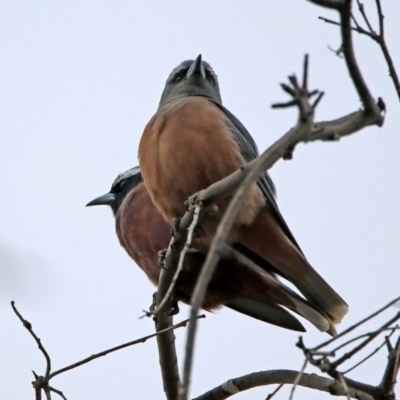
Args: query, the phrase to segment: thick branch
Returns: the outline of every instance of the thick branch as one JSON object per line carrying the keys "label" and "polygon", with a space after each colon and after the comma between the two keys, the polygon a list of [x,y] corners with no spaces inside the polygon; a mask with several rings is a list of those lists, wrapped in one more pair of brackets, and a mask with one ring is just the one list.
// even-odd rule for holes
{"label": "thick branch", "polygon": [[[167,400],[176,400],[178,392],[178,388],[180,383],[180,378],[178,366],[177,355],[175,345],[175,335],[172,329],[157,336],[157,341],[159,357],[159,361],[161,370],[164,391],[166,395]],[[172,326],[172,317],[165,315],[167,313],[161,313],[157,315],[156,324],[156,329],[157,333],[166,329],[170,329]]]}
{"label": "thick branch", "polygon": [[[192,400],[224,400],[236,394],[256,387],[277,384],[293,384],[299,375],[299,371],[287,370],[272,370],[268,371],[263,371],[247,375],[230,380],[213,389],[202,395]],[[297,384],[299,386],[306,387],[311,389],[329,393],[334,396],[346,396],[346,392],[342,384],[337,381],[314,374],[303,373]],[[349,393],[351,398],[362,400],[372,400],[372,397],[362,392],[349,388]]]}
{"label": "thick branch", "polygon": [[363,110],[359,110],[348,115],[331,121],[323,121],[315,123],[313,128],[311,134],[304,142],[321,141],[336,141],[345,136],[347,136],[359,131],[369,126],[376,124],[376,115],[366,114]]}

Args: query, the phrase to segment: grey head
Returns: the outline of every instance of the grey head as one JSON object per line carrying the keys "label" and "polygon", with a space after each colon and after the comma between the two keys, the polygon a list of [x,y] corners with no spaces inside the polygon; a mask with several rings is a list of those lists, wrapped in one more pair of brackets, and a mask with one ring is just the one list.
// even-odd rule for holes
{"label": "grey head", "polygon": [[141,173],[140,168],[136,166],[118,175],[114,181],[109,192],[96,198],[88,203],[86,206],[105,205],[110,206],[113,212],[114,216],[117,214],[118,210],[128,193],[136,187],[143,182]]}
{"label": "grey head", "polygon": [[184,61],[171,72],[167,80],[166,85],[162,94],[159,106],[160,107],[173,100],[184,97],[195,96],[201,96],[208,97],[221,104],[222,103],[217,76],[211,66],[206,62],[202,60],[201,54],[194,60],[188,60]]}

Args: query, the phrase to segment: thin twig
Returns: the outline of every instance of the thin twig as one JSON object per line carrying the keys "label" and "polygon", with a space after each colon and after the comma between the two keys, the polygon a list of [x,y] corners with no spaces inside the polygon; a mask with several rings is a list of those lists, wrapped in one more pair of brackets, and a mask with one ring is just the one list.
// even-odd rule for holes
{"label": "thin twig", "polygon": [[37,336],[33,330],[32,325],[30,322],[23,318],[19,311],[17,309],[14,301],[11,301],[11,305],[14,312],[31,335],[37,343],[38,347],[44,356],[46,361],[46,369],[45,374],[43,380],[47,381],[49,377],[51,369],[51,360],[49,355],[44,347],[41,342],[41,339]]}
{"label": "thin twig", "polygon": [[308,359],[306,357],[303,364],[303,365],[296,378],[293,383],[290,393],[289,400],[293,400],[295,390],[301,379],[305,371],[306,367],[308,363]]}
{"label": "thin twig", "polygon": [[342,385],[344,389],[346,394],[347,400],[350,400],[350,392],[346,382],[342,374],[340,373],[338,373],[339,380]]}
{"label": "thin twig", "polygon": [[[96,359],[107,355],[111,353],[137,344],[146,342],[150,338],[156,337],[162,334],[179,328],[184,327],[189,323],[189,318],[163,330],[123,344],[106,350],[92,355],[82,360],[60,369],[53,372],[49,375],[49,380],[60,374],[78,367],[92,361]],[[198,319],[205,318],[205,314],[198,316]]]}
{"label": "thin twig", "polygon": [[341,349],[356,341],[366,337],[369,337],[374,334],[378,333],[382,333],[387,331],[391,331],[391,334],[400,328],[399,326],[394,326],[396,327],[391,327],[377,330],[367,333],[360,335],[345,342],[335,348],[331,350],[334,354],[335,353]]}
{"label": "thin twig", "polygon": [[193,219],[188,229],[188,233],[186,241],[184,246],[180,254],[178,265],[172,280],[168,289],[164,297],[160,302],[156,309],[153,312],[156,316],[159,310],[163,309],[166,303],[172,295],[177,281],[182,270],[184,265],[184,261],[186,254],[192,243],[193,235],[195,229],[198,223],[202,207],[201,203],[194,205]]}
{"label": "thin twig", "polygon": [[364,348],[367,345],[376,337],[382,332],[382,330],[386,328],[399,319],[400,319],[400,312],[398,312],[394,317],[381,326],[381,328],[374,333],[373,333],[365,340],[357,346],[350,351],[346,353],[341,357],[333,362],[330,366],[335,369],[336,368],[343,363],[348,360],[354,355]]}
{"label": "thin twig", "polygon": [[63,392],[52,387],[50,385],[49,388],[50,391],[55,393],[59,395],[63,400],[67,400],[67,399],[63,393]]}
{"label": "thin twig", "polygon": [[369,354],[353,366],[348,369],[347,370],[342,372],[343,375],[345,375],[355,369],[359,366],[365,362],[378,352],[385,346],[386,342],[386,338],[388,338],[392,336],[394,334],[395,330],[392,330],[392,331],[389,335],[385,337],[385,342],[384,340],[380,346],[379,346]]}
{"label": "thin twig", "polygon": [[311,349],[311,350],[316,351],[322,348],[327,346],[333,342],[346,335],[350,332],[362,325],[366,322],[370,320],[380,314],[387,309],[400,300],[400,296],[391,301],[383,307],[369,315],[360,321],[354,324],[339,334],[335,337],[330,339]]}
{"label": "thin twig", "polygon": [[360,13],[362,16],[371,34],[373,34],[375,33],[373,29],[365,12],[363,3],[359,0],[357,0],[357,3]]}
{"label": "thin twig", "polygon": [[[296,345],[298,347],[302,350],[309,363],[315,366],[321,370],[319,371],[326,373],[331,377],[339,381],[339,375],[341,372],[337,371],[333,363],[330,362],[329,357],[335,355],[328,352],[323,352],[315,351],[312,349],[308,349],[304,344],[302,337],[300,337]],[[343,377],[348,388],[356,390],[358,392],[362,392],[372,397],[376,398],[380,391],[378,387],[368,384],[353,380],[349,378]],[[314,358],[317,356],[322,356],[320,357]]]}
{"label": "thin twig", "polygon": [[265,400],[270,400],[279,392],[282,387],[284,387],[284,384],[279,384],[281,385],[278,385],[276,389],[267,396]]}

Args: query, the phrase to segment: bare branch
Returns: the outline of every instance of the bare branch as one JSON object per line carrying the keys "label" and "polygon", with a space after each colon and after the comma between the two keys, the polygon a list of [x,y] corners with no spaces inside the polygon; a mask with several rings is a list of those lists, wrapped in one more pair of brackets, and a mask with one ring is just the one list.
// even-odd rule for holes
{"label": "bare branch", "polygon": [[48,387],[47,387],[42,390],[44,391],[46,398],[46,400],[51,400],[51,392]]}
{"label": "bare branch", "polygon": [[400,363],[400,335],[395,346],[390,352],[388,358],[388,362],[381,382],[379,386],[383,393],[383,397],[389,399],[395,397],[395,386],[397,379],[397,375],[399,371]]}
{"label": "bare branch", "polygon": [[[184,327],[189,323],[189,319],[184,320],[179,323],[165,329],[157,332],[129,342],[123,344],[106,350],[92,355],[82,360],[60,369],[53,372],[49,375],[49,380],[60,374],[78,367],[96,359],[107,355],[113,352],[132,346],[137,344],[146,342],[149,338],[157,337],[161,335],[179,328]],[[205,318],[205,314],[198,316],[198,319]]]}
{"label": "bare branch", "polygon": [[362,102],[365,113],[375,116],[377,125],[381,126],[383,123],[383,119],[381,112],[373,98],[362,75],[354,54],[353,44],[351,30],[351,8],[352,4],[351,0],[347,0],[339,10],[341,23],[341,27],[342,45],[343,53],[350,75]]}
{"label": "bare branch", "polygon": [[281,385],[278,385],[276,389],[268,395],[266,399],[264,400],[271,400],[275,394],[277,394],[280,389],[285,385],[283,384],[279,384]]}
{"label": "bare branch", "polygon": [[377,333],[379,334],[387,331],[391,331],[391,335],[397,330],[400,328],[396,325],[395,327],[384,328],[382,329],[378,329],[372,332],[365,333],[351,339],[341,344],[332,350],[332,353],[336,353],[339,350],[345,347],[354,342],[366,337],[371,337],[371,336],[376,334]]}
{"label": "bare branch", "polygon": [[368,17],[365,12],[363,3],[359,0],[357,0],[357,3],[360,13],[366,24],[372,37],[376,34],[373,29],[369,21]]}
{"label": "bare branch", "polygon": [[50,386],[48,387],[50,391],[55,393],[59,395],[63,400],[67,400],[62,391],[56,389]]}
{"label": "bare branch", "polygon": [[345,391],[347,399],[350,400],[350,391],[346,383],[346,381],[341,373],[338,373],[338,376],[339,380],[343,387]]}
{"label": "bare branch", "polygon": [[175,346],[175,335],[173,330],[166,331],[164,330],[172,327],[172,316],[167,315],[166,311],[157,315],[156,322],[156,329],[157,333],[165,331],[165,333],[157,336],[157,342],[159,357],[159,361],[163,383],[163,387],[167,400],[176,400],[180,381],[176,349]]}
{"label": "bare branch", "polygon": [[188,229],[188,233],[186,241],[182,250],[180,254],[179,259],[178,265],[166,294],[157,307],[153,312],[156,316],[159,311],[163,309],[165,305],[168,300],[172,295],[177,281],[180,273],[183,269],[185,256],[192,243],[193,234],[199,220],[200,214],[202,208],[202,204],[193,204],[192,206],[194,209],[193,215],[193,219]]}
{"label": "bare branch", "polygon": [[[298,376],[300,371],[288,370],[271,370],[258,372],[232,379],[197,397],[192,400],[224,400],[236,394],[256,387],[277,384],[293,384]],[[303,373],[297,385],[300,386],[328,393],[335,396],[347,396],[343,386],[340,382],[314,374]],[[372,397],[362,392],[355,390],[350,387],[349,394],[351,398],[362,400],[372,400]],[[229,388],[234,388],[234,390],[229,390]]]}
{"label": "bare branch", "polygon": [[[393,393],[399,368],[400,346],[400,337],[396,345],[396,348],[390,351],[388,364],[381,385],[374,386],[357,381],[344,377],[344,373],[337,370],[337,367],[359,352],[376,337],[383,332],[392,324],[400,318],[400,311],[395,316],[390,319],[374,332],[355,338],[358,339],[363,336],[367,336],[367,338],[335,361],[330,361],[330,357],[335,357],[335,351],[354,341],[350,340],[346,342],[332,351],[325,351],[315,350],[322,346],[318,346],[313,349],[308,349],[304,344],[302,337],[300,337],[297,345],[303,352],[307,361],[319,368],[321,372],[327,373],[331,377],[341,382],[350,398],[350,389],[352,389],[363,392],[377,399],[387,400],[391,397],[387,397]],[[355,368],[382,348],[385,342],[353,367],[350,370]],[[397,326],[390,328],[393,332],[397,329]]]}
{"label": "bare branch", "polygon": [[42,400],[42,388],[41,384],[40,377],[38,376],[32,371],[35,377],[35,381],[32,382],[32,385],[35,391],[35,400]]}
{"label": "bare branch", "polygon": [[[360,0],[357,0],[358,8],[362,17],[366,24],[368,29],[362,28],[352,14],[351,17],[356,26],[353,28],[349,22],[347,29],[352,30],[369,37],[373,40],[378,43],[384,56],[386,62],[389,69],[389,75],[391,78],[395,88],[397,95],[400,101],[400,81],[391,56],[387,46],[384,34],[384,16],[383,14],[380,0],[375,0],[377,8],[379,24],[379,34],[375,31],[370,23],[363,4]],[[344,27],[343,26],[343,17],[340,23],[324,17],[318,17],[322,20],[327,23]],[[344,10],[345,6],[343,7],[330,7],[336,9],[341,12]],[[349,8],[351,1],[347,1]],[[318,4],[315,0],[311,2]]]}
{"label": "bare branch", "polygon": [[293,383],[290,393],[289,400],[293,400],[295,390],[301,379],[303,374],[304,374],[308,361],[306,357],[303,364],[303,365],[296,378]]}
{"label": "bare branch", "polygon": [[[46,368],[45,375],[43,379],[43,380],[47,381],[48,380],[51,369],[51,360],[49,355],[42,344],[40,339],[35,333],[33,330],[32,325],[30,322],[23,318],[19,311],[17,309],[14,301],[11,301],[11,305],[14,312],[31,335],[37,343],[38,347],[44,356],[46,361]],[[34,375],[36,375],[35,372]]]}
{"label": "bare branch", "polygon": [[[189,321],[189,319],[183,321],[173,326],[168,326],[164,329],[160,329],[155,333],[146,336],[141,338],[112,348],[90,356],[80,361],[58,370],[51,373],[51,367],[50,358],[37,335],[33,332],[31,324],[26,320],[22,316],[17,309],[14,302],[11,302],[12,308],[25,327],[33,337],[47,360],[46,371],[46,376],[39,376],[33,371],[35,379],[32,383],[35,390],[35,396],[36,400],[42,400],[42,390],[44,391],[47,399],[51,399],[51,392],[53,392],[65,399],[65,397],[61,391],[54,388],[49,385],[49,381],[56,376],[65,372],[71,370],[103,356],[122,349],[139,343],[143,343],[147,340],[154,337],[161,338],[166,341],[170,339],[169,333],[176,329],[186,326]],[[168,350],[165,352],[165,362],[162,358],[164,355],[160,350],[160,361],[161,365],[170,367],[173,360],[170,356],[170,352]],[[175,382],[175,397],[172,397],[171,391],[172,385],[170,380],[166,384],[166,391],[168,399],[176,400],[178,384]],[[173,368],[165,369],[165,377],[163,374],[163,378],[169,377],[174,373]],[[173,353],[176,357],[175,347],[173,347]],[[201,315],[197,318],[205,318],[205,315]],[[167,348],[167,345],[163,343],[163,348]],[[157,328],[160,328],[159,321]],[[165,365],[162,364],[164,361]]]}
{"label": "bare branch", "polygon": [[360,365],[364,363],[365,362],[382,349],[385,345],[388,339],[389,338],[394,334],[395,330],[392,330],[392,331],[389,335],[385,337],[385,341],[379,346],[369,354],[353,366],[342,373],[344,375],[345,375],[355,369]]}
{"label": "bare branch", "polygon": [[383,307],[369,315],[360,321],[354,324],[339,334],[335,337],[328,340],[317,346],[311,349],[314,351],[316,351],[328,345],[342,337],[365,323],[380,314],[387,309],[392,306],[400,300],[400,296],[391,301]]}

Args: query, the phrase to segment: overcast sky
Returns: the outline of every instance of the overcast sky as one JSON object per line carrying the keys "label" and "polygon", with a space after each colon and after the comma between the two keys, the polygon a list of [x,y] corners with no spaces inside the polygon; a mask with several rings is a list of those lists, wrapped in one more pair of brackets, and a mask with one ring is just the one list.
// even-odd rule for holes
{"label": "overcast sky", "polygon": [[[12,299],[34,327],[52,357],[54,370],[99,351],[153,332],[152,320],[138,318],[149,305],[154,288],[118,244],[111,211],[104,207],[85,209],[86,202],[107,191],[117,174],[137,164],[137,146],[144,126],[156,110],[166,77],[177,64],[200,53],[215,69],[219,77],[224,104],[246,125],[262,151],[296,122],[295,110],[272,111],[269,104],[288,99],[278,86],[291,72],[301,73],[303,54],[310,53],[310,86],[327,92],[317,112],[318,121],[338,117],[361,107],[344,64],[327,46],[340,47],[339,29],[318,20],[318,15],[336,16],[305,1],[141,1],[4,1],[0,2],[0,166],[0,355],[1,397],[5,399],[34,399],[31,370],[44,374],[44,360],[33,341],[12,312],[9,303]],[[299,146],[291,163],[280,161],[271,172],[277,187],[281,211],[311,263],[346,300],[351,308],[339,331],[399,295],[400,219],[399,105],[382,56],[376,44],[363,37],[355,37],[356,54],[373,95],[383,97],[389,110],[383,129],[369,128],[338,143],[317,143]],[[228,379],[258,370],[301,367],[303,357],[295,345],[299,334],[270,326],[225,309],[200,321],[191,394],[196,396]],[[58,376],[51,384],[64,392],[68,399],[163,399],[163,393],[155,339]],[[400,72],[399,1],[384,0],[387,43]],[[384,352],[349,376],[373,383],[379,382],[387,356]],[[274,389],[270,386],[237,395],[235,399],[261,400]],[[328,338],[305,321],[308,331],[303,337],[310,346]],[[296,398],[320,399],[329,397],[300,388]],[[185,329],[177,331],[177,345],[182,363]],[[368,0],[365,5],[376,27],[374,1]],[[183,308],[176,321],[187,318],[188,308]],[[289,389],[284,389],[276,399],[288,399]]]}

